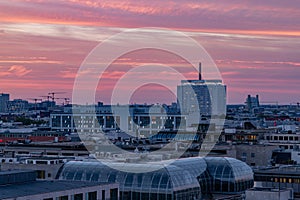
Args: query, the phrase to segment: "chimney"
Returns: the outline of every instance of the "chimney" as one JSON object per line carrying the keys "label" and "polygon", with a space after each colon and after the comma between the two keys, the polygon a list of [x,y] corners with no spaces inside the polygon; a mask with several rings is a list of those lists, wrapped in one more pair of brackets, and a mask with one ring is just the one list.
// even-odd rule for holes
{"label": "chimney", "polygon": [[201,72],[202,74],[201,69],[202,71],[201,66],[201,61],[199,64],[199,80],[202,80],[202,75]]}

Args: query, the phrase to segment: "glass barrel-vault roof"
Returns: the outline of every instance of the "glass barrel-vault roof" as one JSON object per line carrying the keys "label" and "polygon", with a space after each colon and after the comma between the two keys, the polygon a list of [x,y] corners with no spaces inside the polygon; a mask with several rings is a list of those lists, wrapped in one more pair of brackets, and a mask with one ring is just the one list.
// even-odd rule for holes
{"label": "glass barrel-vault roof", "polygon": [[[196,196],[199,197],[201,193],[205,194],[212,193],[240,193],[253,186],[253,173],[251,168],[245,163],[234,158],[212,157],[194,157],[175,160],[173,160],[171,164],[167,164],[171,161],[154,162],[145,164],[139,163],[110,163],[111,167],[96,161],[71,161],[63,165],[58,175],[58,179],[63,180],[93,181],[98,182],[115,182],[119,183],[120,191],[124,191],[147,194],[159,194],[172,195],[176,193],[191,190],[197,192]],[[148,169],[146,173],[132,173],[141,171],[141,168]],[[123,169],[123,171],[115,170],[117,169]]]}
{"label": "glass barrel-vault roof", "polygon": [[253,187],[253,172],[251,168],[245,163],[236,159],[232,158],[222,157],[223,158],[217,157],[206,157],[205,160],[207,162],[209,174],[211,175],[213,183],[213,190],[217,192],[238,192]]}
{"label": "glass barrel-vault roof", "polygon": [[[99,162],[93,162],[70,161],[64,165],[59,175],[59,179],[64,180],[73,180],[105,182],[118,182],[120,185],[120,191],[129,191],[147,192],[156,193],[171,193],[175,191],[183,190],[193,188],[199,188],[200,192],[200,186],[196,178],[187,170],[180,167],[174,165],[156,164],[150,163],[152,164],[114,163],[111,165],[122,165],[124,171],[119,171],[115,169],[109,167]],[[151,172],[143,173],[132,173],[126,172],[126,168],[130,168],[131,172],[135,167],[138,172],[140,167],[145,167],[149,168],[160,169]]]}

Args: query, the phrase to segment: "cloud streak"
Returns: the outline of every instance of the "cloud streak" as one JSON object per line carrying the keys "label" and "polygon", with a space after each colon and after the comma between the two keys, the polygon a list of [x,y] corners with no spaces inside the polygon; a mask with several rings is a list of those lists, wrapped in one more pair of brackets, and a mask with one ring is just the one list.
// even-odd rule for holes
{"label": "cloud streak", "polygon": [[264,32],[272,31],[275,35],[277,31],[289,34],[294,33],[299,34],[300,29],[299,27],[300,19],[299,8],[299,3],[291,1],[283,3],[276,0],[277,3],[267,4],[257,0],[251,1],[240,2],[208,0],[204,1],[188,0],[159,1],[157,0],[150,1],[142,0],[138,1],[130,0],[116,0],[112,1],[108,0],[97,1],[81,0],[56,1],[40,0],[35,0],[21,1],[15,0],[10,2],[2,1],[0,4],[1,13],[0,20],[4,22],[28,22],[60,24],[87,25],[104,26],[127,27],[155,26],[181,29],[200,30],[227,30],[266,31]]}
{"label": "cloud streak", "polygon": [[[241,1],[237,2],[226,0],[221,1],[211,0],[170,0],[162,1],[104,0],[100,1],[82,0],[53,1],[45,0],[14,0],[0,2],[0,46],[5,48],[0,48],[0,72],[1,82],[0,91],[23,95],[28,95],[23,91],[35,88],[31,95],[40,95],[58,87],[71,91],[79,67],[86,56],[97,44],[110,36],[127,28],[136,27],[160,27],[180,30],[202,44],[218,65],[225,82],[228,86],[229,102],[243,102],[247,93],[261,93],[262,97],[269,99],[277,95],[282,102],[297,101],[300,97],[298,91],[300,68],[300,15],[299,11],[300,5],[297,1],[283,1],[275,0],[271,3],[267,1]],[[115,61],[109,70],[105,72],[103,78],[106,82],[98,90],[101,97],[109,95],[116,80],[130,69],[139,65],[156,62],[171,66],[189,78],[196,78],[197,74],[192,70],[188,64],[179,59],[160,52],[134,52]],[[163,91],[159,90],[159,95],[163,95]]]}
{"label": "cloud streak", "polygon": [[24,76],[28,74],[32,71],[31,69],[27,69],[25,66],[19,65],[13,65],[8,68],[6,67],[0,67],[0,76],[8,77],[7,76],[15,77],[19,78]]}

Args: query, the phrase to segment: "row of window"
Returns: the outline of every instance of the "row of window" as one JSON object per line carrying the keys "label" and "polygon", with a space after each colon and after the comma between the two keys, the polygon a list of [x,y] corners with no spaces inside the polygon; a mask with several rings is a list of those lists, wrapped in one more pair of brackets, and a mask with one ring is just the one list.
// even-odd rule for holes
{"label": "row of window", "polygon": [[[44,155],[53,156],[86,156],[89,154],[87,153],[81,153],[63,152],[59,151],[61,152],[45,152],[47,153],[41,152],[32,153],[25,151],[20,151],[15,153],[18,155],[25,155],[23,154],[29,155],[33,155],[40,156]],[[60,160],[59,162],[61,163],[64,162]],[[50,164],[55,164],[51,162]]]}
{"label": "row of window", "polygon": [[[120,124],[120,116],[116,116],[116,121],[113,116],[105,116],[99,117],[99,115],[95,121],[93,117],[74,117],[74,120],[71,120],[68,116],[68,118],[63,116],[62,118],[59,116],[55,116],[57,117],[52,117],[51,120],[52,127],[75,127],[75,123],[78,126],[93,125],[94,123],[99,125],[102,126],[109,127],[117,125],[115,124]],[[133,123],[137,124],[141,126],[148,126],[152,125],[153,126],[164,125],[169,124],[173,126],[175,124],[184,124],[186,123],[184,118],[182,117],[178,117],[162,116],[158,117],[158,116],[154,117],[146,116],[141,116],[137,117],[128,117],[128,126],[130,127]],[[151,119],[151,123],[150,124],[150,119]],[[74,122],[76,119],[76,123]]]}
{"label": "row of window", "polygon": [[54,137],[61,136],[61,134],[53,133],[43,134],[45,133],[38,133],[22,134],[8,134],[2,133],[0,138],[21,138],[34,137],[38,136],[49,137]]}
{"label": "row of window", "polygon": [[[46,198],[42,200],[85,200],[100,200],[96,197],[98,196],[98,192],[96,191],[92,191],[94,192],[90,192],[83,194],[85,193],[80,193],[69,196],[67,195],[54,198]],[[118,189],[116,188],[110,190],[110,199],[113,200],[118,200]],[[101,195],[101,200],[105,200],[107,198],[105,192],[105,190],[102,190]]]}
{"label": "row of window", "polygon": [[[42,200],[84,200],[84,194],[82,193],[77,194],[71,195],[70,199],[68,195],[57,197],[55,199],[53,198],[46,198]],[[97,200],[97,191],[93,191],[95,192],[90,192],[86,193],[86,199],[89,200]],[[105,199],[105,195],[104,198],[101,199]]]}
{"label": "row of window", "polygon": [[265,136],[266,140],[270,140],[281,141],[297,141],[299,140],[299,136],[266,136],[266,138]]}
{"label": "row of window", "polygon": [[122,192],[120,192],[120,200],[134,199],[135,200],[174,200],[172,199],[181,200],[189,200],[200,199],[201,195],[199,188],[190,188],[192,189],[188,189],[177,191],[173,193],[155,193],[135,192],[128,191]]}
{"label": "row of window", "polygon": [[261,176],[257,175],[254,177],[255,181],[266,182],[271,182],[288,183],[293,183],[300,184],[300,178],[292,177],[281,177],[265,176]]}

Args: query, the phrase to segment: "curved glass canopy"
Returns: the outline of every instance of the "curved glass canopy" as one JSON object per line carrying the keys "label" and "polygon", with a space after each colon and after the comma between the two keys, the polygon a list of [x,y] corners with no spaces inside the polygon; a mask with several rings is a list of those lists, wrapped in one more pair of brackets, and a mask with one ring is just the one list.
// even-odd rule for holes
{"label": "curved glass canopy", "polygon": [[239,193],[253,186],[253,173],[251,168],[244,163],[232,158],[205,157],[207,158],[195,157],[176,160],[170,164],[166,161],[145,164],[137,163],[112,163],[117,168],[128,168],[132,171],[138,171],[142,167],[154,169],[150,172],[144,173],[129,173],[128,170],[120,171],[109,167],[101,162],[93,161],[83,162],[85,161],[71,161],[65,164],[61,169],[58,175],[58,179],[65,180],[92,181],[99,182],[115,182],[119,183],[120,193],[120,199],[192,199],[201,199],[202,194],[219,193]]}
{"label": "curved glass canopy", "polygon": [[211,176],[212,180],[212,191],[217,192],[236,193],[244,191],[249,188],[253,187],[254,182],[253,179],[253,173],[251,168],[245,163],[236,159],[224,157],[220,158],[214,157],[207,157],[203,159],[205,159],[208,165],[208,171]]}

